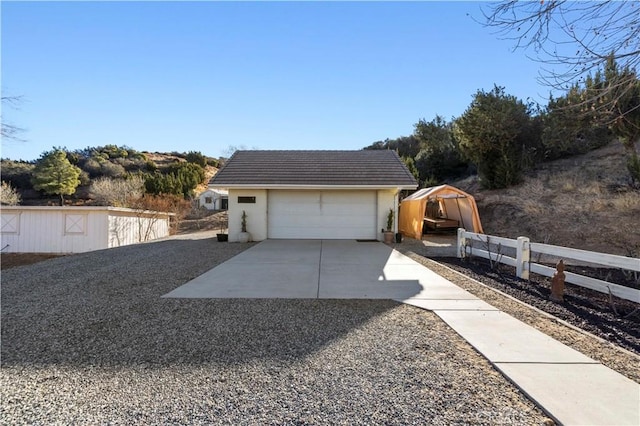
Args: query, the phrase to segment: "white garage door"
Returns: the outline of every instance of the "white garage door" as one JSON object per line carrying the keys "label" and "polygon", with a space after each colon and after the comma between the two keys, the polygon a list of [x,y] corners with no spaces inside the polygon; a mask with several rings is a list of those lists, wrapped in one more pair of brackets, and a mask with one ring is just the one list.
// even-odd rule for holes
{"label": "white garage door", "polygon": [[270,190],[268,194],[268,238],[281,239],[376,239],[376,191],[308,191]]}

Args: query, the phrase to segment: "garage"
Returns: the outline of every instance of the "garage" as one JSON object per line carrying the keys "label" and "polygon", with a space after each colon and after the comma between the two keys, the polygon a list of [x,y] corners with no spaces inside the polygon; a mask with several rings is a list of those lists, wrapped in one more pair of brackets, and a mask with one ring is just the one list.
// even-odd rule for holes
{"label": "garage", "polygon": [[320,191],[268,190],[268,239],[376,239],[376,191],[336,191],[326,190]]}
{"label": "garage", "polygon": [[387,150],[368,150],[348,151],[326,150],[243,150],[235,152],[209,183],[209,188],[228,191],[228,242],[237,242],[241,240],[258,241],[269,239],[320,239],[383,240],[382,228],[386,228],[390,211],[394,219],[389,227],[390,232],[397,232],[398,204],[398,194],[403,190],[411,190],[417,187],[416,180],[395,151]]}

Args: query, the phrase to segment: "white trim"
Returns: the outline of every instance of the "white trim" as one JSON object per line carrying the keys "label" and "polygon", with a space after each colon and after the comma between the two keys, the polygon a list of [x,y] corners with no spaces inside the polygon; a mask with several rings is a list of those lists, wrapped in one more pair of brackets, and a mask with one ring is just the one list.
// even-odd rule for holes
{"label": "white trim", "polygon": [[69,213],[75,211],[81,211],[98,212],[102,211],[115,212],[123,212],[127,213],[134,212],[141,214],[149,214],[158,215],[175,216],[175,213],[135,209],[118,207],[104,206],[2,206],[1,210],[10,211],[14,210],[21,211],[52,211],[61,210]]}
{"label": "white trim", "polygon": [[9,234],[20,235],[20,220],[21,212],[17,212],[15,213],[3,214],[0,223],[0,234]]}
{"label": "white trim", "polygon": [[404,185],[400,186],[396,185],[325,185],[311,185],[307,184],[303,185],[289,184],[262,184],[258,185],[254,184],[220,185],[210,184],[209,187],[212,188],[246,189],[289,189],[302,190],[306,189],[317,190],[351,190],[364,189],[368,190],[387,189],[394,189],[398,190],[411,189],[416,189],[418,185]]}
{"label": "white trim", "polygon": [[79,214],[71,212],[63,213],[63,235],[87,235],[88,213],[81,213]]}

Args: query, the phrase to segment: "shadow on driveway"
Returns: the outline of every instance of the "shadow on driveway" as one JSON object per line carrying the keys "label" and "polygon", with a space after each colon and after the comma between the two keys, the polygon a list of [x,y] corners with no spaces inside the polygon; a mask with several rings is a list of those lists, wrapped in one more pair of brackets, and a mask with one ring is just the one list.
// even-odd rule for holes
{"label": "shadow on driveway", "polygon": [[252,245],[218,243],[212,238],[188,240],[183,238],[74,255],[9,270],[2,274],[2,366],[37,365],[106,366],[140,365],[159,366],[171,364],[246,363],[254,359],[294,360],[314,352],[379,315],[398,306],[397,302],[386,300],[323,300],[169,299],[159,297],[246,249]]}
{"label": "shadow on driveway", "polygon": [[424,285],[438,280],[437,276],[425,268],[386,245],[376,242],[358,242],[354,240],[266,240],[178,288],[163,296],[170,298],[251,298],[324,299],[384,299],[405,300],[418,295],[424,290]]}

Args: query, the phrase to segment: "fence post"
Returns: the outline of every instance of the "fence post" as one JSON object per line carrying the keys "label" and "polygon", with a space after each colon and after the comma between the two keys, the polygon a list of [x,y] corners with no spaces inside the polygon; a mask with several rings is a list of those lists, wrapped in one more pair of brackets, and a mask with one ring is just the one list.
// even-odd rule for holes
{"label": "fence post", "polygon": [[516,273],[517,277],[527,280],[529,279],[530,246],[529,245],[530,241],[528,237],[517,237],[516,254]]}
{"label": "fence post", "polygon": [[466,229],[462,228],[458,228],[457,233],[457,256],[458,258],[462,258],[466,257],[465,248],[466,242],[464,234]]}

